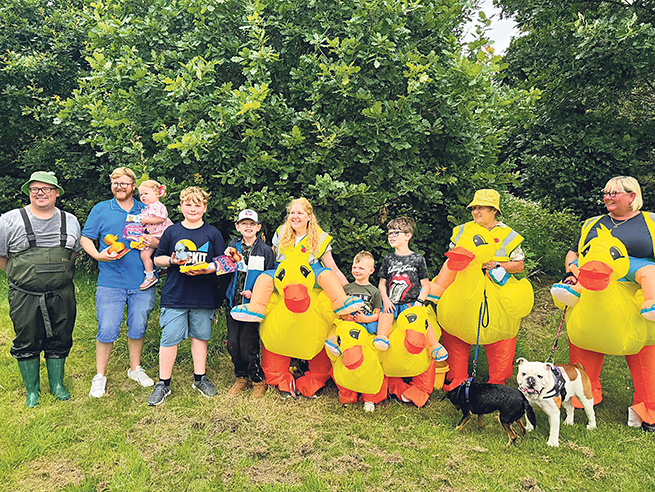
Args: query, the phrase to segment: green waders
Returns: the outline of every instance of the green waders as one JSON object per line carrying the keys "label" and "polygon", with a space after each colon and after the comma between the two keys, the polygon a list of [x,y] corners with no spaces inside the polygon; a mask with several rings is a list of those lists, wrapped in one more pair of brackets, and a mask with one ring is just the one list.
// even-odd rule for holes
{"label": "green waders", "polygon": [[67,238],[65,213],[61,211],[60,245],[56,247],[36,247],[36,238],[24,207],[21,212],[28,238],[29,249],[19,253],[9,253],[6,270],[9,286],[9,298],[10,314],[16,335],[11,348],[11,355],[17,359],[27,393],[27,407],[33,407],[38,403],[39,383],[39,360],[41,351],[45,353],[51,392],[58,398],[64,400],[70,398],[68,391],[63,387],[64,363],[72,346],[72,332],[76,316],[75,294],[73,282],[74,270],[73,251],[65,247]]}

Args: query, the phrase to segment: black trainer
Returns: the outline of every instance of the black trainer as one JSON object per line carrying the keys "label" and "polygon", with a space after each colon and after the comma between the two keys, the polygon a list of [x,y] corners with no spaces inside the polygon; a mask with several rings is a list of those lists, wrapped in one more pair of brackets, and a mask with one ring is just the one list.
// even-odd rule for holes
{"label": "black trainer", "polygon": [[148,398],[148,406],[155,406],[160,405],[164,401],[165,397],[171,393],[170,387],[165,385],[165,383],[161,381],[156,383],[152,392]]}
{"label": "black trainer", "polygon": [[208,397],[213,397],[217,395],[217,391],[215,387],[212,382],[208,379],[206,375],[203,375],[200,381],[195,381],[192,387],[199,390],[203,396]]}

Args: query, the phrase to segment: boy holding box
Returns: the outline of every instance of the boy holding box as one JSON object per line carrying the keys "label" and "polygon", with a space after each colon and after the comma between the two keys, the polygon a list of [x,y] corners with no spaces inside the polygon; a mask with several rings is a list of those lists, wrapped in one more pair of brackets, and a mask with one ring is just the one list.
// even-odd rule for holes
{"label": "boy holding box", "polygon": [[211,260],[225,249],[223,237],[217,228],[203,222],[203,216],[207,208],[209,194],[201,188],[189,187],[180,192],[180,204],[184,219],[181,223],[168,227],[164,232],[155,255],[154,265],[168,268],[167,280],[162,290],[160,324],[162,331],[159,358],[159,379],[148,399],[149,406],[159,405],[170,392],[170,383],[179,343],[190,336],[194,370],[193,388],[199,390],[205,397],[214,397],[217,393],[215,387],[205,374],[208,342],[211,338],[211,322],[219,303],[215,267]]}

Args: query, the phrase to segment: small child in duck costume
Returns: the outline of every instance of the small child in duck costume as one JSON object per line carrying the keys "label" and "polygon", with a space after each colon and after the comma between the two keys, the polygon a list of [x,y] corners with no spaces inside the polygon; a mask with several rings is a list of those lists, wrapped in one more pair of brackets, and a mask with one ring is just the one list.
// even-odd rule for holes
{"label": "small child in duck costume", "polygon": [[386,399],[387,395],[388,381],[384,374],[378,355],[378,351],[374,349],[373,344],[374,335],[368,333],[364,326],[353,322],[337,319],[329,337],[330,343],[326,342],[329,357],[332,363],[333,372],[332,376],[339,390],[339,401],[344,404],[352,404],[358,402],[360,393],[364,402],[364,409],[369,412],[374,411],[375,405]]}
{"label": "small child in duck costume", "polygon": [[496,190],[484,189],[477,191],[471,203],[473,221],[454,228],[451,240],[451,249],[446,255],[448,259],[431,285],[430,299],[437,302],[437,316],[442,329],[443,345],[448,349],[450,370],[446,378],[451,382],[443,387],[447,392],[467,380],[470,345],[476,343],[481,305],[487,300],[488,325],[480,330],[480,344],[484,345],[489,364],[489,383],[502,384],[512,376],[517,334],[521,319],[531,311],[534,300],[532,288],[527,279],[517,280],[510,274],[522,272],[524,268],[524,254],[519,245],[524,238],[498,220],[500,195]]}
{"label": "small child in duck costume", "polygon": [[[420,407],[424,406],[433,390],[435,381],[436,361],[443,361],[449,357],[438,342],[438,334],[429,322],[428,308],[421,306],[413,306],[404,310],[399,314],[390,331],[388,350],[379,352],[379,357],[385,375],[389,378],[388,387],[388,392],[404,402],[411,402]],[[406,382],[405,378],[411,378],[411,382]]]}
{"label": "small child in duck costume", "polygon": [[604,354],[625,355],[632,375],[635,390],[633,404],[628,411],[628,426],[640,426],[644,431],[655,432],[655,356],[655,341],[653,334],[655,315],[655,214],[640,211],[643,201],[639,184],[636,179],[628,176],[619,176],[608,180],[603,191],[603,198],[608,214],[587,220],[566,259],[567,277],[563,283],[555,284],[551,290],[556,301],[569,306],[566,316],[571,362],[582,362],[591,380],[595,405],[602,401],[602,389],[600,378]]}

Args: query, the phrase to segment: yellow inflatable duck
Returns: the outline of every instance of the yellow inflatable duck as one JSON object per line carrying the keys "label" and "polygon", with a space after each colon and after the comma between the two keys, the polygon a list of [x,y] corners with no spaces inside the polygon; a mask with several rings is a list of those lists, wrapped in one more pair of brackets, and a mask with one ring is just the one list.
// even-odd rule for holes
{"label": "yellow inflatable duck", "polygon": [[[262,367],[269,385],[278,386],[279,390],[295,396],[296,389],[306,396],[311,396],[322,387],[330,376],[331,368],[330,362],[324,350],[324,342],[333,324],[335,317],[330,299],[321,289],[316,287],[314,274],[304,255],[287,255],[287,259],[280,263],[274,275],[276,292],[272,294],[266,306],[265,316],[260,326],[260,335],[263,344]],[[309,361],[309,371],[302,377],[295,381],[289,370],[290,357]]]}
{"label": "yellow inflatable duck", "polygon": [[[600,378],[604,354],[625,355],[632,375],[635,389],[633,405],[631,409],[647,422],[655,421],[655,384],[652,376],[655,372],[655,322],[647,320],[639,313],[643,302],[643,294],[637,283],[619,280],[627,274],[629,267],[629,260],[626,248],[620,240],[612,236],[611,231],[600,224],[597,237],[588,242],[581,252],[578,260],[579,272],[578,282],[582,288],[576,303],[566,311],[567,330],[570,341],[570,359],[572,363],[581,362],[592,382],[594,405],[602,401],[602,389]],[[571,286],[556,283],[550,290],[559,308],[564,308],[559,299],[565,298]]]}
{"label": "yellow inflatable duck", "polygon": [[[427,308],[422,306],[408,308],[400,313],[392,325],[389,337],[389,349],[378,353],[385,376],[389,376],[389,393],[406,402],[412,401],[418,407],[424,406],[434,387],[436,366],[435,357],[441,360],[448,357],[438,341],[438,336],[428,318],[429,314]],[[412,377],[411,383],[406,383],[403,378]]]}
{"label": "yellow inflatable duck", "polygon": [[448,352],[450,370],[447,377],[450,381],[443,389],[449,391],[468,379],[468,366],[470,345],[476,343],[479,323],[482,323],[479,343],[484,346],[489,365],[489,382],[503,384],[512,374],[515,351],[515,338],[519,328],[521,319],[529,314],[534,304],[533,288],[527,279],[518,280],[500,268],[491,271],[496,281],[482,270],[482,265],[492,259],[496,253],[495,242],[490,232],[480,225],[473,223],[467,225],[454,247],[446,253],[449,269],[457,274],[449,286],[437,286],[433,280],[431,288],[431,299],[437,289],[443,292],[437,303],[437,317],[443,331],[442,341]]}
{"label": "yellow inflatable duck", "polygon": [[[339,389],[339,398],[342,403],[353,403],[357,401],[357,393],[375,395],[381,392],[385,378],[380,361],[378,357],[378,352],[373,346],[374,335],[369,334],[363,326],[356,323],[337,319],[328,339],[337,341],[328,351],[328,355],[332,363],[333,378]],[[378,401],[372,403],[378,403],[386,398],[386,388],[384,394]]]}

